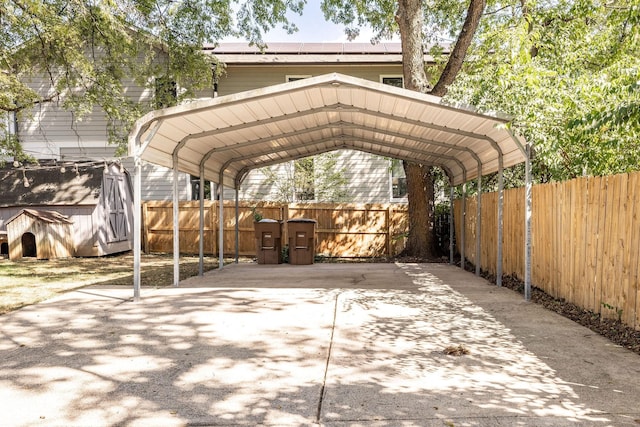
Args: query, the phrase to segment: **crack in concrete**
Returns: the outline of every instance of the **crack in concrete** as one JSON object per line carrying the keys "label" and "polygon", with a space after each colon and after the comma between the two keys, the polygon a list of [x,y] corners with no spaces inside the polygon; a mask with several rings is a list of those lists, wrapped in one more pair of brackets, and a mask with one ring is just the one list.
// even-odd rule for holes
{"label": "crack in concrete", "polygon": [[338,299],[341,293],[342,292],[338,292],[335,298],[333,318],[330,339],[327,355],[324,374],[323,379],[317,410],[316,417],[316,423],[320,425],[320,420],[321,416],[324,397],[328,372],[331,356],[335,330],[337,313],[338,305]]}

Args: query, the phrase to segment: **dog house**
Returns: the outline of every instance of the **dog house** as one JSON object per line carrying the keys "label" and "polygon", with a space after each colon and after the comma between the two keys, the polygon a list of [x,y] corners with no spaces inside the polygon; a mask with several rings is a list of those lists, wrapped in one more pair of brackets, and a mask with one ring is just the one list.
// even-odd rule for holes
{"label": "dog house", "polygon": [[29,209],[23,209],[20,213],[7,221],[7,232],[9,244],[9,258],[14,261],[26,257],[34,257],[38,259],[69,258],[73,256],[74,252],[72,221],[67,217],[57,212]]}
{"label": "dog house", "polygon": [[0,257],[7,257],[8,255],[8,240],[6,231],[0,231]]}

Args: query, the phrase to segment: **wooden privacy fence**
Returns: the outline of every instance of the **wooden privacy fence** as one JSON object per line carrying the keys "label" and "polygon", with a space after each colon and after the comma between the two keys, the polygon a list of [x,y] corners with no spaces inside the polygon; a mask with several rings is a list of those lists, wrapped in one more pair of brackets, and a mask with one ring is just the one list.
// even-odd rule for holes
{"label": "wooden privacy fence", "polygon": [[[256,252],[252,210],[254,206],[263,217],[285,221],[292,218],[308,218],[317,220],[316,254],[331,257],[365,257],[392,256],[400,252],[404,246],[404,237],[407,230],[407,208],[403,205],[341,204],[302,204],[258,203],[240,202],[239,207],[239,254],[243,256],[255,256]],[[149,201],[143,203],[143,243],[145,252],[173,252],[173,221],[172,202]],[[179,229],[180,251],[184,253],[197,254],[199,250],[199,201],[179,203]],[[206,254],[218,255],[218,202],[206,201],[204,216],[204,250]],[[235,202],[225,202],[223,206],[224,216],[224,254],[230,256],[235,255]],[[283,244],[287,241],[285,223]]]}
{"label": "wooden privacy fence", "polygon": [[[554,297],[562,298],[583,308],[599,313],[605,318],[615,318],[640,331],[640,172],[613,176],[580,178],[565,182],[536,185],[532,191],[532,283]],[[524,188],[504,191],[503,274],[524,278]],[[483,193],[482,198],[481,235],[481,268],[496,274],[497,240],[497,193]],[[467,198],[466,223],[465,256],[475,264],[476,198]],[[455,200],[454,207],[456,237],[460,236],[461,200]]]}

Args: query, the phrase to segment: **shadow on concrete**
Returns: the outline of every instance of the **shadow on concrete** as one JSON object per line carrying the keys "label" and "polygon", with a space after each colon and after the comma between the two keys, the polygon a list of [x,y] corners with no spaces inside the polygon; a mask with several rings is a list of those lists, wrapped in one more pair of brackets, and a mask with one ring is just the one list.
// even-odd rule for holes
{"label": "shadow on concrete", "polygon": [[[633,425],[639,416],[636,399],[627,406],[630,410],[593,399],[584,400],[562,376],[531,351],[504,324],[430,272],[430,265],[355,265],[297,269],[231,268],[183,282],[179,288],[144,289],[142,303],[126,301],[129,290],[104,288],[86,289],[2,316],[0,344],[0,401],[4,405],[3,420],[11,425],[314,425],[538,425]],[[463,357],[447,356],[442,350],[453,345],[463,345],[471,352]],[[463,272],[465,280],[476,280]]]}

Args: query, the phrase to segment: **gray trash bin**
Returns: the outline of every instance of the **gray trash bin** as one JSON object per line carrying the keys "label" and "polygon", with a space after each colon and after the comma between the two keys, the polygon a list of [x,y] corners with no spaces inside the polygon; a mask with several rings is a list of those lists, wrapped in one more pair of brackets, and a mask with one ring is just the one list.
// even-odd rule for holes
{"label": "gray trash bin", "polygon": [[315,235],[317,220],[302,218],[287,220],[287,227],[289,247],[289,263],[295,265],[306,265],[314,263],[315,249]]}
{"label": "gray trash bin", "polygon": [[258,264],[278,264],[282,263],[282,222],[277,220],[269,219],[265,219],[254,223],[255,236],[256,240],[256,253]]}

